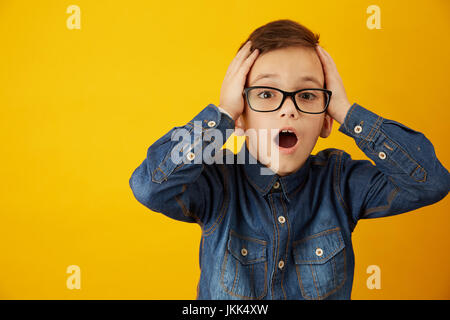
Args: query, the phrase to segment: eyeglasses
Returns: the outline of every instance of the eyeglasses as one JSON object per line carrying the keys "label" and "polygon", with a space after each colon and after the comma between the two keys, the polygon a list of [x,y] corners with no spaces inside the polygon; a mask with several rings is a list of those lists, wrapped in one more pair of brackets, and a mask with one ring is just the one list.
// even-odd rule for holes
{"label": "eyeglasses", "polygon": [[332,91],[320,88],[307,88],[291,92],[287,92],[277,88],[266,86],[253,86],[244,88],[243,94],[246,98],[247,103],[252,110],[259,112],[272,112],[280,109],[287,96],[291,98],[297,110],[309,114],[319,114],[325,112],[331,99]]}

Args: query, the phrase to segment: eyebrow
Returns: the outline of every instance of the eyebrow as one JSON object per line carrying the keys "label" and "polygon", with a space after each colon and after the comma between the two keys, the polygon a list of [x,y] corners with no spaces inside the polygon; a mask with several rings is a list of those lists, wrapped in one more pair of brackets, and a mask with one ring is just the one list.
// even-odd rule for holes
{"label": "eyebrow", "polygon": [[[312,82],[316,84],[320,87],[322,87],[322,85],[318,79],[314,77],[306,75],[299,78],[298,79],[299,81],[308,82]],[[278,74],[270,73],[261,73],[263,74],[259,74],[253,81],[253,83],[265,78],[279,78],[279,76]]]}

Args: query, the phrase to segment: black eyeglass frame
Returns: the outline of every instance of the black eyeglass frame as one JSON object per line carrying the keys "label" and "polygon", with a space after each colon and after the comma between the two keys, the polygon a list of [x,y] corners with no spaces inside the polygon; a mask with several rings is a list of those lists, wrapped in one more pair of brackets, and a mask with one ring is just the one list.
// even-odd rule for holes
{"label": "black eyeglass frame", "polygon": [[[309,114],[320,114],[326,112],[333,92],[327,89],[319,88],[306,88],[291,92],[284,91],[280,89],[268,86],[251,86],[249,87],[245,87],[242,94],[244,95],[249,106],[253,110],[257,112],[273,112],[281,108],[286,98],[286,97],[290,97],[298,111]],[[272,110],[268,111],[257,110],[252,107],[249,101],[249,97],[248,92],[252,89],[257,89],[255,88],[267,89],[271,89],[276,90],[282,93],[283,95],[282,101],[278,107]],[[326,92],[328,98],[324,110],[320,112],[309,112],[301,110],[297,104],[295,100],[295,95],[300,92],[310,90],[321,91]]]}

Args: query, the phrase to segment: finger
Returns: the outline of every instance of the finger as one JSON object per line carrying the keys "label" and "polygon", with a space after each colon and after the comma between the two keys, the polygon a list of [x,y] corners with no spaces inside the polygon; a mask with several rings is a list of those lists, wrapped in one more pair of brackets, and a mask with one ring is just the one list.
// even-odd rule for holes
{"label": "finger", "polygon": [[317,44],[316,48],[318,55],[322,64],[325,70],[326,67],[327,69],[327,62],[328,64],[327,57],[324,52],[322,48],[318,45]]}
{"label": "finger", "polygon": [[255,61],[258,56],[259,52],[258,48],[257,50],[256,48],[245,60],[242,64],[241,67],[241,69],[250,69],[250,68]]}
{"label": "finger", "polygon": [[334,61],[331,56],[326,50],[319,46],[319,49],[322,54],[324,63],[324,70],[326,74],[331,75],[337,75],[338,73],[336,65]]}
{"label": "finger", "polygon": [[230,70],[232,74],[233,73],[238,70],[247,57],[249,56],[250,52],[251,45],[251,41],[249,40],[239,51],[233,60],[230,66]]}
{"label": "finger", "polygon": [[244,62],[241,66],[239,72],[245,76],[248,72],[256,59],[259,53],[259,50],[257,49],[256,48]]}
{"label": "finger", "polygon": [[328,57],[329,56],[325,56],[324,49],[318,45],[317,46],[317,51],[323,67],[324,78],[324,88],[329,88],[332,82],[332,71],[330,67],[330,63],[331,63]]}
{"label": "finger", "polygon": [[321,48],[321,49],[325,56],[329,64],[329,69],[332,69],[337,72],[337,67],[332,57],[331,56],[325,49]]}
{"label": "finger", "polygon": [[230,65],[229,69],[232,70],[243,54],[245,52],[246,48],[251,46],[251,42],[250,40],[246,42],[237,53],[230,64]]}
{"label": "finger", "polygon": [[249,40],[244,44],[236,55],[235,59],[238,60],[242,58],[245,54],[245,53],[249,51],[251,47],[251,41]]}
{"label": "finger", "polygon": [[332,60],[332,57],[331,56],[325,49],[321,47],[322,52],[329,58]]}
{"label": "finger", "polygon": [[318,44],[316,47],[316,50],[318,54],[320,61],[321,61],[324,73],[327,74],[328,70],[328,64],[327,57],[322,50],[322,49]]}

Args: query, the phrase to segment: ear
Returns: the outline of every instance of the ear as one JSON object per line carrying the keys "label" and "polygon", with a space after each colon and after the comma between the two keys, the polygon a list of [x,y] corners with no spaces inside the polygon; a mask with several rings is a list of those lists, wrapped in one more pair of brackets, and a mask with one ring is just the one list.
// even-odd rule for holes
{"label": "ear", "polygon": [[332,131],[333,119],[328,113],[326,113],[324,119],[323,125],[320,133],[320,137],[325,138],[326,138],[330,135]]}

